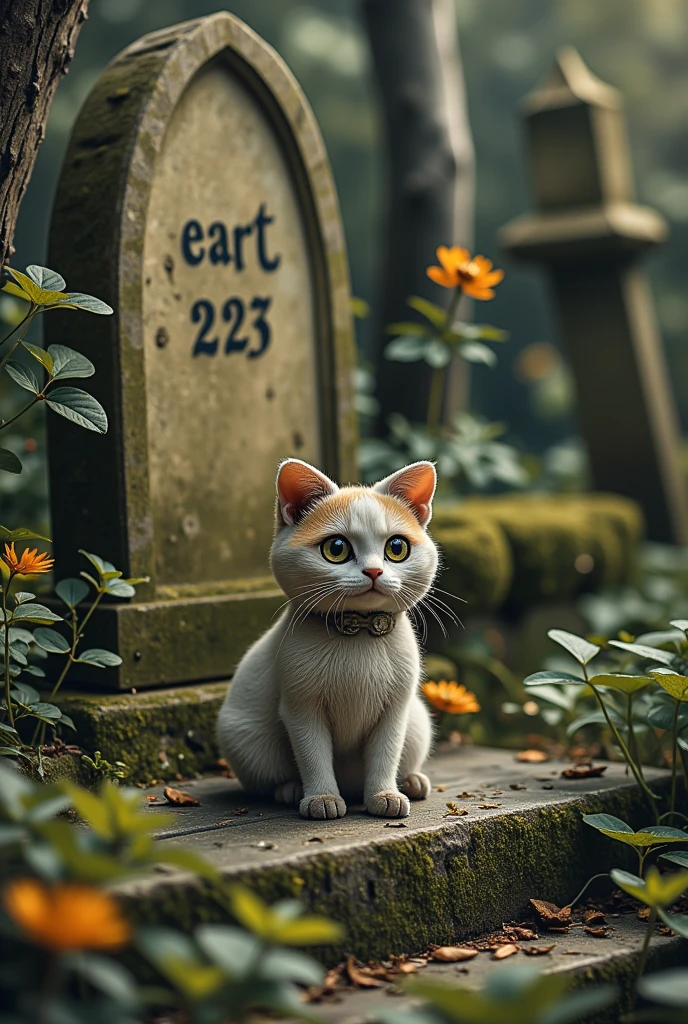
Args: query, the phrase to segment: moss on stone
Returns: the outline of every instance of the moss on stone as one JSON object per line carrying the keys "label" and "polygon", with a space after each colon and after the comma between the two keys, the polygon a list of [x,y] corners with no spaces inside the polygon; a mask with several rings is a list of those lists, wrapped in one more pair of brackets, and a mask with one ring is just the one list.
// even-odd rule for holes
{"label": "moss on stone", "polygon": [[[459,505],[438,506],[433,523],[435,536],[445,552],[448,566],[446,577],[452,581],[448,588],[465,596],[466,586],[477,595],[481,593],[465,570],[463,545],[473,543],[469,531],[462,538],[453,532],[471,522],[498,528],[507,542],[513,565],[511,579],[501,596],[509,607],[519,610],[551,600],[568,600],[584,590],[595,590],[623,582],[629,576],[643,531],[642,513],[634,502],[616,495],[512,495],[496,498],[473,498]],[[479,598],[468,603],[471,610],[484,608]]]}
{"label": "moss on stone", "polygon": [[417,833],[364,842],[353,848],[289,856],[284,862],[238,871],[227,865],[220,882],[211,884],[190,878],[157,878],[127,885],[120,889],[137,921],[174,924],[187,930],[202,921],[225,921],[230,918],[229,885],[241,880],[269,901],[299,895],[311,909],[344,923],[348,932],[342,948],[319,951],[323,961],[334,962],[345,950],[363,958],[384,958],[393,953],[425,950],[432,943],[445,944],[471,937],[528,914],[530,898],[542,898],[562,905],[572,899],[591,875],[615,866],[633,869],[633,854],[584,825],[581,814],[606,810],[639,827],[648,815],[637,788],[624,788],[542,808],[497,815],[478,822],[458,822]]}
{"label": "moss on stone", "polygon": [[451,506],[451,512],[441,508],[432,525],[432,534],[442,551],[446,568],[441,576],[443,588],[463,598],[472,611],[493,609],[501,605],[510,587],[513,571],[511,552],[503,530],[495,521],[464,512],[464,506]]}
{"label": "moss on stone", "polygon": [[109,761],[122,760],[129,769],[128,782],[149,783],[152,779],[173,780],[179,774],[188,777],[213,766],[218,755],[215,743],[216,717],[227,688],[226,681],[144,693],[109,695],[65,694],[58,699],[59,706],[74,720],[80,745],[89,753],[99,749],[103,757]]}

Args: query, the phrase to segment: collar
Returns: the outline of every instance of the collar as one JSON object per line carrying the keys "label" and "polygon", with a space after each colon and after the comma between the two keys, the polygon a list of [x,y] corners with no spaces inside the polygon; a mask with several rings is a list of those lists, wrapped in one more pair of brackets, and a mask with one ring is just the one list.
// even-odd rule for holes
{"label": "collar", "polygon": [[331,621],[339,633],[346,636],[356,635],[361,629],[365,628],[371,636],[378,637],[386,636],[394,630],[396,623],[396,616],[392,613],[385,611],[362,612],[353,610],[346,610],[336,614],[315,612],[311,613],[312,617],[319,618],[327,625]]}

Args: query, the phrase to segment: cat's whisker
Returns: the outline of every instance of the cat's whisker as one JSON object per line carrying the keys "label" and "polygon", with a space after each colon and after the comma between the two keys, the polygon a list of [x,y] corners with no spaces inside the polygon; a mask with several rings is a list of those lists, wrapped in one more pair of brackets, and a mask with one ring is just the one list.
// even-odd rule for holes
{"label": "cat's whisker", "polygon": [[304,596],[304,595],[319,589],[324,584],[316,584],[300,589],[296,594],[291,597],[288,597],[278,608],[273,615],[272,620],[286,607],[293,602],[296,598]]}
{"label": "cat's whisker", "polygon": [[430,588],[431,591],[436,591],[447,596],[452,598],[462,603],[467,604],[467,600],[434,585],[433,584]]}
{"label": "cat's whisker", "polygon": [[462,622],[449,606],[442,600],[431,594],[425,595],[425,600],[434,604],[438,612],[447,616],[448,619],[457,626],[464,628]]}

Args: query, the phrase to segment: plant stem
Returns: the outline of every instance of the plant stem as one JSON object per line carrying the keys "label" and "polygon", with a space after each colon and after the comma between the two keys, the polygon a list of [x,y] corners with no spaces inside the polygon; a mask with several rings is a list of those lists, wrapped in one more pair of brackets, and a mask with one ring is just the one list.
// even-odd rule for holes
{"label": "plant stem", "polygon": [[21,417],[23,415],[39,401],[42,400],[42,395],[36,397],[12,417],[8,420],[4,421],[0,423],[0,430],[4,429]]}
{"label": "plant stem", "polygon": [[590,885],[596,880],[600,878],[609,877],[609,872],[595,874],[587,881],[583,888],[574,899],[567,905],[572,908],[573,908],[582,897]]}
{"label": "plant stem", "polygon": [[649,919],[643,945],[640,956],[633,995],[632,998],[631,1009],[634,1008],[637,997],[637,984],[644,972],[651,938],[653,933],[657,916],[657,912],[656,908],[651,908]]}
{"label": "plant stem", "polygon": [[34,308],[33,309],[33,305],[29,310],[26,315],[0,342],[0,347],[5,344],[13,334],[23,326],[26,322],[32,316]]}
{"label": "plant stem", "polygon": [[11,571],[6,587],[0,584],[2,605],[4,630],[4,665],[5,687],[5,696],[9,725],[14,728],[15,724],[11,698],[10,693],[11,683],[10,670],[10,657],[9,650],[10,646],[9,633],[9,623],[7,615],[7,598],[13,577]]}
{"label": "plant stem", "polygon": [[675,812],[676,796],[677,772],[678,748],[678,726],[679,714],[681,702],[675,699],[675,705],[672,732],[672,772],[671,781],[670,814],[673,818]]}
{"label": "plant stem", "polygon": [[640,774],[644,777],[639,751],[637,739],[633,726],[633,694],[627,694],[627,725],[629,740],[629,747]]}
{"label": "plant stem", "polygon": [[[37,307],[33,307],[19,326],[25,325],[24,329],[21,334],[0,362],[0,373],[2,371],[20,343],[22,342],[27,332],[33,318],[37,311]],[[4,340],[8,340],[12,332]]]}
{"label": "plant stem", "polygon": [[585,666],[584,673],[587,681],[594,693],[609,727],[631,770],[638,784],[645,795],[656,823],[659,819],[659,814],[654,795],[649,788],[631,755],[630,751],[610,716],[606,707],[596,687],[591,684]]}
{"label": "plant stem", "polygon": [[[434,368],[430,388],[426,420],[426,425],[429,430],[435,432],[440,424],[445,368]],[[460,285],[454,289],[450,304],[446,312],[444,323],[440,331],[440,336],[450,329],[455,317],[462,295],[462,289]]]}

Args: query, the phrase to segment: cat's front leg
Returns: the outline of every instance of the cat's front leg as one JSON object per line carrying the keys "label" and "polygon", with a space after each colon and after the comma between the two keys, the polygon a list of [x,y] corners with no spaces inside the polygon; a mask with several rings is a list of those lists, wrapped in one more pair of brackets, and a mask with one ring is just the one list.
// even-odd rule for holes
{"label": "cat's front leg", "polygon": [[393,818],[404,817],[410,815],[410,803],[408,797],[397,790],[398,769],[402,754],[409,708],[393,704],[388,707],[367,738],[364,754],[365,765],[364,800],[367,810],[371,815]]}
{"label": "cat's front leg", "polygon": [[284,701],[280,708],[280,715],[286,727],[302,781],[304,794],[299,806],[300,813],[304,818],[321,819],[342,818],[346,813],[346,804],[340,795],[334,771],[332,739],[329,728],[321,709],[305,706],[293,710]]}

